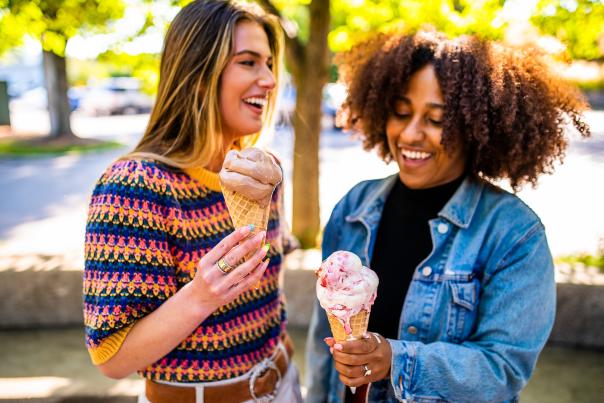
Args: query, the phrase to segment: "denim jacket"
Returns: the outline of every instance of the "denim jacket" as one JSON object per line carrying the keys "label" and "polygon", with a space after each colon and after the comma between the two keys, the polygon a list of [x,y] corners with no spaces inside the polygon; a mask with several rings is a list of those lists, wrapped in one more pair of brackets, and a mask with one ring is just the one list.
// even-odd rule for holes
{"label": "denim jacket", "polygon": [[[369,394],[370,402],[393,401],[424,403],[449,402],[516,402],[520,391],[526,384],[553,325],[555,310],[555,288],[553,264],[542,224],[537,216],[516,196],[477,179],[467,177],[435,219],[429,221],[433,247],[432,252],[416,268],[401,312],[393,312],[393,320],[399,320],[398,340],[389,340],[393,354],[389,378],[372,384]],[[360,182],[335,207],[323,235],[323,259],[337,250],[350,250],[358,255],[366,266],[370,262],[383,207],[391,189],[397,179],[396,175],[384,179]],[[345,390],[333,365],[333,360],[322,338],[332,336],[325,313],[316,301],[310,325],[307,349],[307,402],[342,402]],[[400,242],[412,236],[401,227]]]}

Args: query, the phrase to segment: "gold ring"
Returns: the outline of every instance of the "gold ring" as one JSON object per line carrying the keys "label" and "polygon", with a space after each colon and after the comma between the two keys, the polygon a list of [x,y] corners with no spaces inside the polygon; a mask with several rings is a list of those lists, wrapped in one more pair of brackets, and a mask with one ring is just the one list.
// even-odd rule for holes
{"label": "gold ring", "polygon": [[224,257],[221,257],[217,262],[217,266],[222,273],[226,275],[234,269],[235,268],[230,265],[229,265]]}
{"label": "gold ring", "polygon": [[364,376],[368,376],[372,374],[371,368],[370,370],[366,364],[362,366],[364,371],[365,371]]}

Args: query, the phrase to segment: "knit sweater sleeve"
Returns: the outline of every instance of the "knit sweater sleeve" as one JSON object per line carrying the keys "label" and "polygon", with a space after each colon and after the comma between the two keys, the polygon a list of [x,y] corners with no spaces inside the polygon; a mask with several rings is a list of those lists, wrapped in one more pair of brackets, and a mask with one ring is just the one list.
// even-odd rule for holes
{"label": "knit sweater sleeve", "polygon": [[97,182],[90,203],[86,229],[85,246],[85,264],[83,284],[86,345],[94,363],[98,364],[108,361],[120,348],[128,332],[137,321],[156,309],[177,291],[174,263],[169,249],[172,227],[168,218],[172,211],[172,197],[163,172],[154,163],[130,160],[117,162],[110,166]]}

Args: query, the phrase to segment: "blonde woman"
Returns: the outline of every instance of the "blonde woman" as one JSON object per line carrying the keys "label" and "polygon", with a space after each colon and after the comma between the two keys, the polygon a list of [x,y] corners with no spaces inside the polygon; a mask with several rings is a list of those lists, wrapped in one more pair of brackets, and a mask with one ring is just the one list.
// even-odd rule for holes
{"label": "blonde woman", "polygon": [[[270,120],[274,109],[282,45],[281,32],[275,20],[255,6],[227,1],[194,1],[178,13],[167,34],[161,59],[158,97],[142,140],[130,154],[110,166],[97,183],[92,196],[86,232],[86,259],[84,281],[84,307],[86,343],[93,362],[106,376],[118,379],[137,371],[147,381],[138,402],[242,402],[268,398],[290,402],[301,401],[297,370],[290,364],[291,348],[285,333],[285,313],[278,281],[282,257],[291,244],[279,213],[283,190],[278,186],[272,200],[268,231],[249,238],[251,227],[234,230],[220,188],[217,174],[228,149],[251,145]],[[216,264],[221,259],[232,265],[255,250],[254,256],[226,275]]]}

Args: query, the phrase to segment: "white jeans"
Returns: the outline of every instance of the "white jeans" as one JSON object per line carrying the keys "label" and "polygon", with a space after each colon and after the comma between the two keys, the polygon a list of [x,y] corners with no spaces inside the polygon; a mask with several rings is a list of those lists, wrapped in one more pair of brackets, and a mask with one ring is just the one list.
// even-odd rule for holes
{"label": "white jeans", "polygon": [[[290,363],[287,371],[280,384],[276,395],[272,402],[277,403],[303,403],[299,381],[299,376],[297,368],[293,363]],[[196,403],[203,403],[203,389],[205,386],[198,384],[195,385],[197,393]],[[144,391],[138,396],[138,403],[152,403],[147,398]],[[241,403],[254,403],[252,399]],[[259,402],[268,402],[268,399],[260,399]],[[229,382],[227,381],[218,381],[215,385],[224,382]]]}

